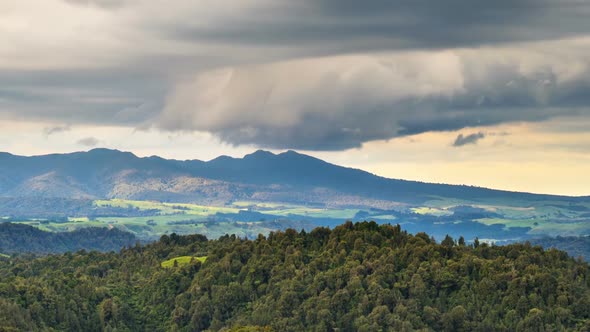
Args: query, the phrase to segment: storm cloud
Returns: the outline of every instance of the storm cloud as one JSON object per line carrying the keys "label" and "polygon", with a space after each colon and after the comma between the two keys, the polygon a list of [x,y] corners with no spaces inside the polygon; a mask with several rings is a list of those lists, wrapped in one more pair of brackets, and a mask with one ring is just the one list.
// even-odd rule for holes
{"label": "storm cloud", "polygon": [[149,128],[173,132],[192,131],[211,133],[222,141],[235,145],[252,144],[264,147],[315,150],[338,150],[359,147],[364,143],[433,131],[447,131],[512,122],[539,122],[556,117],[590,116],[590,59],[590,2],[575,0],[506,0],[475,2],[467,0],[418,1],[287,0],[201,1],[180,0],[173,2],[138,0],[52,0],[43,2],[24,0],[11,4],[0,4],[0,101],[0,119]]}
{"label": "storm cloud", "polygon": [[[305,0],[295,3],[284,0],[245,1],[237,15],[226,9],[223,0],[215,9],[216,17],[224,23],[209,25],[171,22],[162,22],[160,28],[170,36],[189,41],[221,41],[239,44],[301,46],[312,52],[355,52],[371,50],[452,48],[510,42],[523,42],[561,38],[588,33],[589,24],[586,19],[590,11],[590,6],[587,2],[575,0],[505,0],[491,1],[449,0],[438,1],[378,0],[363,1],[345,0]],[[196,6],[187,12],[196,15],[201,8]]]}
{"label": "storm cloud", "polygon": [[368,141],[386,139],[432,131],[447,131],[519,121],[540,121],[558,116],[589,115],[588,108],[590,101],[586,92],[590,89],[588,62],[581,54],[577,59],[581,65],[575,69],[563,66],[559,54],[549,55],[533,51],[523,52],[510,49],[431,51],[429,52],[406,52],[374,55],[330,57],[291,61],[264,65],[228,68],[199,75],[193,80],[178,86],[168,99],[164,110],[157,120],[157,126],[166,130],[195,130],[212,132],[224,141],[233,144],[252,144],[273,148],[293,148],[311,150],[338,150],[358,147]]}

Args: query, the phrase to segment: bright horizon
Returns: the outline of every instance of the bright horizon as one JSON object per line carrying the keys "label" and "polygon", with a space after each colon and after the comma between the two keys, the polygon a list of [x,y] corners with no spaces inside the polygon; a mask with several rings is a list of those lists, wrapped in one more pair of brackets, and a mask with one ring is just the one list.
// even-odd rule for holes
{"label": "bright horizon", "polygon": [[[535,158],[522,156],[522,167],[514,169],[514,163],[509,161],[491,161],[484,158],[477,161],[451,160],[444,158],[445,152],[453,150],[442,145],[442,151],[433,154],[431,149],[418,147],[452,139],[452,133],[437,133],[433,135],[419,135],[410,139],[399,139],[393,142],[374,142],[366,144],[363,149],[352,149],[344,152],[323,152],[299,150],[292,149],[299,153],[306,154],[340,166],[356,168],[381,176],[389,178],[436,183],[477,186],[493,189],[513,191],[571,196],[586,196],[590,195],[586,188],[590,188],[590,183],[577,175],[584,174],[585,164],[581,167],[567,160],[562,161],[551,159],[555,164],[547,163],[543,156]],[[215,150],[208,148],[216,142],[211,137],[199,137],[200,144],[194,145],[193,135],[188,137],[181,136],[174,139],[177,144],[169,143],[176,148],[170,150],[166,144],[156,148],[145,147],[138,144],[99,144],[93,147],[80,147],[65,144],[56,150],[41,145],[31,150],[23,149],[1,150],[16,155],[33,156],[57,153],[68,153],[88,151],[97,148],[114,149],[132,153],[139,157],[147,157],[155,155],[167,159],[208,161],[222,155],[240,158],[257,150],[265,150],[277,154],[288,150],[273,149],[254,147],[234,147],[223,145]],[[381,154],[387,149],[411,158],[393,160]],[[570,169],[568,173],[548,179],[546,175],[552,170]],[[155,133],[126,133],[131,137],[135,135],[160,135]],[[423,152],[409,155],[413,149]],[[119,140],[129,142],[128,138]],[[117,131],[126,132],[118,127]],[[493,173],[493,177],[484,176]],[[539,153],[532,150],[531,154]]]}

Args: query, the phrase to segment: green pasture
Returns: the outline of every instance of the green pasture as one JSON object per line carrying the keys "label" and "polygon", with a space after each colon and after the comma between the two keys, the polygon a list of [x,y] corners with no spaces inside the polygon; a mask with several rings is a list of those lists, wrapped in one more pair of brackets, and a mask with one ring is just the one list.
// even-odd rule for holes
{"label": "green pasture", "polygon": [[[234,234],[241,237],[255,238],[259,234],[266,234],[279,228],[271,220],[255,222],[248,222],[239,219],[239,211],[247,210],[272,215],[280,219],[299,220],[295,216],[314,218],[329,218],[344,221],[354,219],[355,215],[361,211],[368,211],[369,215],[362,219],[404,223],[404,217],[398,219],[393,215],[368,209],[361,210],[357,208],[324,208],[277,202],[262,202],[238,201],[229,206],[207,206],[195,204],[129,200],[122,199],[94,200],[95,207],[112,207],[136,209],[142,211],[150,210],[156,212],[149,216],[119,217],[98,217],[92,219],[86,216],[69,217],[66,222],[35,219],[15,221],[33,226],[45,231],[60,232],[72,231],[84,227],[113,227],[133,233],[142,240],[152,240],[169,233],[186,234],[201,233],[212,239],[228,234]],[[518,204],[499,200],[474,202],[463,200],[440,198],[434,198],[428,202],[409,207],[410,211],[421,215],[441,217],[452,215],[452,208],[458,206],[472,206],[498,215],[498,217],[475,220],[486,225],[502,224],[505,228],[522,227],[531,227],[529,234],[566,235],[590,234],[590,222],[588,217],[584,217],[584,204],[568,205],[562,202],[542,201]],[[227,218],[217,216],[218,213],[235,215]]]}
{"label": "green pasture", "polygon": [[453,211],[450,211],[445,208],[431,207],[424,206],[422,207],[411,208],[410,210],[415,213],[423,215],[424,215],[445,216],[454,214],[453,213]]}
{"label": "green pasture", "polygon": [[180,203],[173,203],[150,201],[142,201],[118,199],[112,199],[110,200],[95,200],[94,205],[98,207],[106,207],[133,208],[141,210],[158,210],[160,215],[164,215],[183,214],[203,216],[213,215],[217,213],[238,213],[240,209],[233,207],[224,207],[206,206],[194,204]]}
{"label": "green pasture", "polygon": [[183,266],[189,264],[192,259],[199,261],[202,263],[206,262],[207,256],[196,257],[190,256],[180,256],[165,261],[161,263],[161,267],[165,268],[169,268],[174,267],[174,261],[178,262],[177,263],[177,266]]}
{"label": "green pasture", "polygon": [[522,227],[530,227],[531,229],[528,233],[531,235],[546,235],[553,236],[558,234],[563,236],[568,235],[579,235],[590,234],[590,222],[586,221],[568,220],[568,221],[548,219],[510,219],[488,218],[474,220],[480,223],[488,225],[501,224],[505,226],[505,228]]}

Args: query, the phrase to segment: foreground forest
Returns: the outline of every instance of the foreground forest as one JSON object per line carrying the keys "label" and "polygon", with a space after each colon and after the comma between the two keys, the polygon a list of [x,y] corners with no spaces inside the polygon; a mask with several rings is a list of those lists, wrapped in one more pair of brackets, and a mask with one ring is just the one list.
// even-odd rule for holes
{"label": "foreground forest", "polygon": [[[525,244],[490,246],[477,242],[467,246],[462,238],[455,240],[448,237],[438,245],[426,234],[409,235],[396,226],[349,222],[334,229],[317,228],[310,232],[289,230],[247,240],[228,235],[211,241],[200,235],[180,236],[172,234],[144,247],[137,245],[116,253],[78,252],[32,259],[24,257],[0,258],[0,330],[135,331],[141,330],[158,331],[245,330],[256,331],[381,331],[441,330],[446,331],[541,331],[570,330],[587,331],[590,327],[590,265],[569,257],[566,253]],[[162,261],[173,261],[172,267],[162,267]]]}

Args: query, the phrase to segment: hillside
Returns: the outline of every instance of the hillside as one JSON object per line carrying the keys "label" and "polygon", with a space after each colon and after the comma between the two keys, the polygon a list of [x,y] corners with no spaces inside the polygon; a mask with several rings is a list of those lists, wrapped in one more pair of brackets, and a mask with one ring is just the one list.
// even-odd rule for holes
{"label": "hillside", "polygon": [[139,158],[131,153],[104,149],[96,149],[86,152],[28,157],[17,156],[6,153],[0,154],[0,197],[50,197],[83,199],[114,198],[219,204],[227,204],[236,200],[242,200],[368,206],[383,208],[390,208],[397,205],[391,203],[420,203],[435,197],[458,199],[499,199],[522,201],[552,200],[566,202],[575,202],[589,199],[507,192],[474,187],[425,183],[383,178],[361,170],[337,166],[312,157],[289,151],[277,155],[264,151],[258,151],[242,158],[220,157],[207,162],[195,160],[184,161],[168,160],[157,157]]}
{"label": "hillside", "polygon": [[70,232],[56,233],[42,231],[34,227],[19,224],[7,223],[0,223],[0,253],[6,254],[19,253],[29,253],[42,254],[72,252],[80,250],[117,251],[126,246],[135,245],[137,240],[133,234],[121,231],[117,229],[108,230],[107,228],[84,228]]}
{"label": "hillside", "polygon": [[587,236],[548,237],[529,240],[534,245],[539,245],[547,249],[552,248],[556,248],[563,251],[568,252],[569,255],[573,257],[581,257],[590,263],[590,236],[586,235]]}
{"label": "hillside", "polygon": [[[438,245],[426,234],[409,235],[398,227],[365,223],[347,223],[334,229],[318,228],[310,232],[284,231],[248,240],[228,236],[212,241],[197,235],[188,236],[166,235],[157,243],[123,250],[119,253],[80,253],[51,256],[30,260],[24,258],[0,259],[0,330],[84,330],[215,331],[231,329],[235,331],[386,331],[438,330],[445,331],[547,331],[559,330],[587,331],[590,326],[590,266],[555,250],[546,251],[530,245],[489,246],[483,243],[467,245],[460,239],[447,238]],[[185,256],[197,258],[169,267],[162,267],[161,263]]]}

